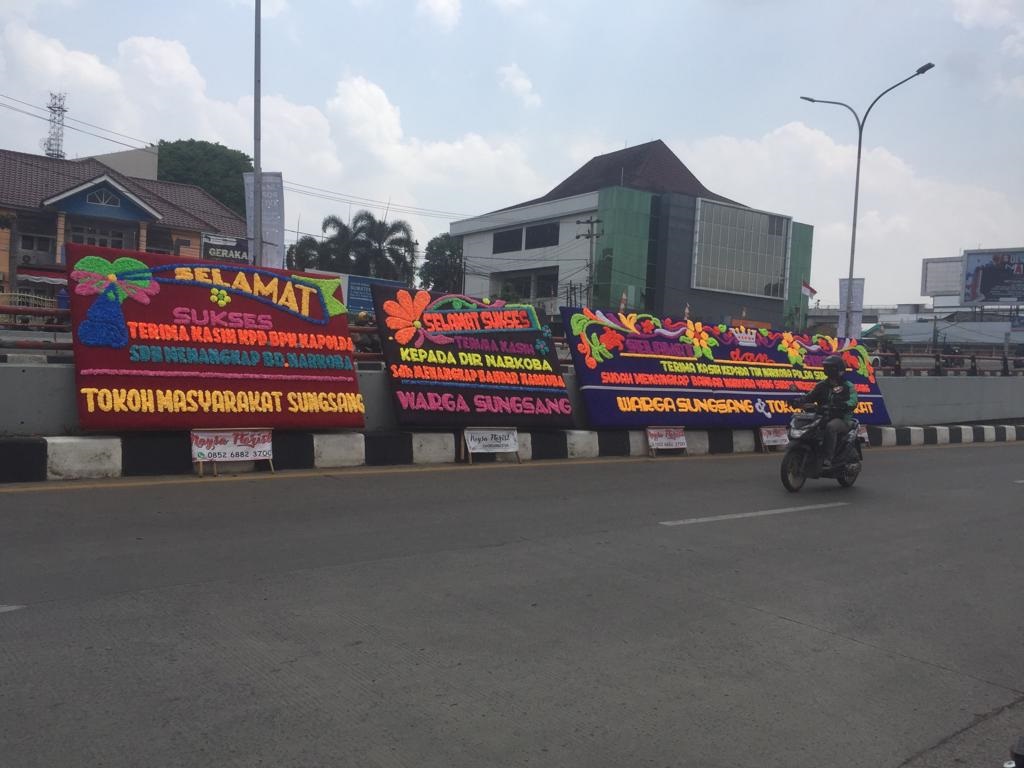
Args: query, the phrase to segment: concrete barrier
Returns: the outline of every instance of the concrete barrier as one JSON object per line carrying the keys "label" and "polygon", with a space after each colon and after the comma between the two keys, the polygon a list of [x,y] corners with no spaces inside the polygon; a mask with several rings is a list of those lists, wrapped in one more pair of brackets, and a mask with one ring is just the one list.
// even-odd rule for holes
{"label": "concrete barrier", "polygon": [[582,430],[568,430],[565,432],[566,438],[566,444],[567,458],[571,459],[580,458],[595,458],[600,455],[598,433],[594,431]]}
{"label": "concrete barrier", "polygon": [[996,427],[997,433],[997,440],[1008,442],[1015,442],[1017,439],[1017,427],[1013,425],[999,425]]}
{"label": "concrete barrier", "polygon": [[892,427],[887,427],[867,426],[870,445],[878,447],[889,447],[897,445],[896,429]]}
{"label": "concrete barrier", "polygon": [[925,445],[944,445],[950,442],[949,428],[944,426],[932,426],[923,428],[924,438]]}
{"label": "concrete barrier", "polygon": [[896,444],[900,446],[904,446],[923,445],[925,442],[924,429],[920,427],[896,427]]}
{"label": "concrete barrier", "polygon": [[455,463],[455,437],[453,433],[413,433],[412,438],[412,464],[428,464]]}
{"label": "concrete barrier", "polygon": [[950,377],[901,377],[882,376],[877,379],[893,426],[910,426],[926,424],[947,425],[968,422],[990,422],[1000,420],[1024,419],[1024,376]]}
{"label": "concrete barrier", "polygon": [[630,446],[629,451],[629,456],[645,456],[649,454],[649,448],[645,430],[628,430],[628,437]]}
{"label": "concrete barrier", "polygon": [[969,426],[957,425],[949,426],[950,444],[974,443],[973,429]]}
{"label": "concrete barrier", "polygon": [[122,451],[120,439],[100,437],[77,437],[58,436],[45,438],[47,449],[47,479],[87,479],[117,477],[122,474]]}
{"label": "concrete barrier", "polygon": [[709,433],[703,430],[686,430],[687,448],[687,455],[708,455],[711,451]]}
{"label": "concrete barrier", "polygon": [[496,461],[501,462],[531,461],[532,457],[532,438],[530,433],[520,431],[518,434],[518,441],[519,447],[518,454],[509,453],[495,454]]}
{"label": "concrete barrier", "polygon": [[314,468],[332,468],[364,465],[366,459],[365,440],[363,433],[338,433],[334,434],[313,434]]}
{"label": "concrete barrier", "polygon": [[22,437],[0,438],[0,483],[43,481],[47,479],[47,444],[44,438]]}
{"label": "concrete barrier", "polygon": [[[878,380],[893,426],[939,425],[1024,420],[1024,376],[936,377],[920,376],[892,377],[881,376]],[[74,372],[72,364],[41,362],[0,363],[0,401],[5,405],[0,411],[0,436],[71,435],[79,433]],[[399,431],[387,372],[374,363],[372,369],[361,363],[357,372],[366,410],[366,432],[394,433]],[[565,372],[564,376],[574,408],[574,427],[589,429],[573,372]]]}
{"label": "concrete barrier", "polygon": [[732,430],[732,453],[753,453],[756,449],[756,440],[755,433],[751,430]]}
{"label": "concrete barrier", "polygon": [[996,438],[995,427],[991,425],[974,425],[972,428],[974,442],[995,442]]}

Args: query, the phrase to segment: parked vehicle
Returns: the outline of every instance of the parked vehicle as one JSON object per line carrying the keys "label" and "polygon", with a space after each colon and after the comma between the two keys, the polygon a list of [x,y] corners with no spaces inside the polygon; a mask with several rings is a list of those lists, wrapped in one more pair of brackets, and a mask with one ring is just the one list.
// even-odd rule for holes
{"label": "parked vehicle", "polygon": [[783,458],[780,469],[781,481],[789,492],[799,492],[808,478],[814,479],[825,478],[834,479],[844,488],[852,486],[861,472],[863,459],[859,423],[854,419],[848,432],[837,441],[836,451],[829,468],[822,467],[825,460],[823,453],[824,432],[830,417],[828,410],[808,403],[802,410],[793,414],[789,427],[790,444]]}

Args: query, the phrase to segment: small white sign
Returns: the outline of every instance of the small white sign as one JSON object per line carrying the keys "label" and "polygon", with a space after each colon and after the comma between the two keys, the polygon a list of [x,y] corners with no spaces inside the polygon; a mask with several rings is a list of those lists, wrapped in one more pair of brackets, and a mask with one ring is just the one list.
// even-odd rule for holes
{"label": "small white sign", "polygon": [[789,444],[788,428],[783,426],[760,427],[761,442],[763,446],[784,446]]}
{"label": "small white sign", "polygon": [[685,434],[685,428],[681,427],[648,427],[646,430],[648,445],[650,450],[662,450],[687,449],[687,442]]}
{"label": "small white sign", "polygon": [[191,431],[192,462],[215,462],[273,460],[272,443],[272,429],[203,429]]}
{"label": "small white sign", "polygon": [[518,432],[516,428],[499,428],[490,427],[486,428],[464,428],[464,434],[467,448],[470,453],[501,453],[508,452],[517,453],[519,449],[518,440]]}

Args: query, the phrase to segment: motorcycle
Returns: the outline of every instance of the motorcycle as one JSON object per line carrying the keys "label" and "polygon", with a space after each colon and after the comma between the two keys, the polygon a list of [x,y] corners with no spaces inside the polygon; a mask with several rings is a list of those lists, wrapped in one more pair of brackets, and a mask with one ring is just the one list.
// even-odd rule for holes
{"label": "motorcycle", "polygon": [[825,478],[834,479],[844,488],[851,487],[856,481],[862,468],[863,456],[858,422],[853,419],[851,428],[844,434],[838,436],[835,455],[830,468],[823,468],[823,444],[829,412],[812,404],[805,404],[803,410],[792,414],[788,432],[790,442],[782,461],[780,472],[782,484],[790,492],[799,492],[808,478],[814,479]]}

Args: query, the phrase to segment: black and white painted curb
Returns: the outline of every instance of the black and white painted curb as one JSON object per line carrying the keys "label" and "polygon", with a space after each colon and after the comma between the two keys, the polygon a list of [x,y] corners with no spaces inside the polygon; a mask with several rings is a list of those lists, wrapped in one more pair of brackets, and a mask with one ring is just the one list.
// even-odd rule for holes
{"label": "black and white painted curb", "polygon": [[[184,474],[193,473],[188,432],[134,434],[117,437],[0,437],[0,483]],[[439,432],[339,433],[274,432],[273,441],[275,469],[324,469],[360,466],[451,464],[459,460],[459,431]],[[642,430],[557,430],[519,432],[519,461],[648,455],[646,433]],[[983,442],[1009,442],[1024,438],[1024,425],[971,425],[965,426],[907,427],[868,427],[869,443],[874,446],[909,446]],[[751,430],[687,430],[688,455],[750,453],[761,449],[758,433]],[[220,465],[226,473],[264,470],[264,464],[234,463]],[[515,454],[476,454],[473,462],[516,461]]]}

